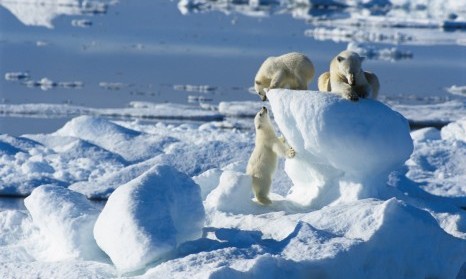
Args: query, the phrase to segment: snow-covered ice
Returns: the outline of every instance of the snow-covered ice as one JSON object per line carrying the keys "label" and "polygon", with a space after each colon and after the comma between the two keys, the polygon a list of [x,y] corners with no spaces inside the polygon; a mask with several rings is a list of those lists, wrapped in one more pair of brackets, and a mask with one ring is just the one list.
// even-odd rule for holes
{"label": "snow-covered ice", "polygon": [[[271,206],[261,206],[254,201],[245,168],[254,143],[254,129],[227,129],[219,122],[173,124],[144,122],[137,120],[111,120],[98,116],[80,116],[72,119],[56,132],[18,136],[0,135],[0,157],[1,193],[11,195],[28,195],[26,206],[0,209],[0,278],[116,278],[123,274],[128,278],[306,278],[310,276],[332,278],[455,278],[466,259],[466,214],[461,207],[466,206],[466,191],[464,187],[466,159],[465,119],[452,114],[452,122],[440,130],[432,127],[410,132],[403,112],[373,100],[348,101],[332,94],[307,91],[274,90],[269,92],[270,105],[277,127],[297,152],[297,158],[281,160],[273,181],[270,197],[273,202]],[[103,209],[85,198],[108,199]],[[224,109],[234,112],[241,110],[241,103],[234,103],[230,109],[226,101]],[[263,103],[245,105],[251,112]],[[151,105],[141,103],[132,108],[141,110]],[[322,190],[333,195],[312,196]]]}
{"label": "snow-covered ice", "polygon": [[93,236],[93,228],[100,211],[91,204],[83,195],[60,186],[43,185],[37,188],[26,198],[24,202],[27,209],[32,218],[34,225],[38,227],[42,236],[47,243],[47,247],[45,251],[41,251],[37,258],[44,261],[60,261],[77,259],[92,260],[98,259],[103,256]]}
{"label": "snow-covered ice", "polygon": [[357,199],[371,197],[377,197],[380,185],[384,185],[390,172],[402,166],[409,157],[413,148],[407,120],[398,113],[379,102],[367,99],[363,99],[357,102],[350,102],[335,94],[323,94],[319,92],[300,91],[294,92],[283,90],[272,90],[267,93],[278,126],[290,145],[297,151],[295,159],[286,161],[285,170],[292,180],[294,185],[289,196],[292,200],[304,206],[320,207],[341,199]]}
{"label": "snow-covered ice", "polygon": [[202,237],[202,229],[204,222],[204,210],[201,199],[199,186],[193,182],[191,178],[169,166],[160,165],[154,167],[142,175],[115,190],[109,198],[104,208],[98,218],[94,230],[94,235],[98,244],[110,257],[117,268],[122,272],[129,272],[144,268],[146,264],[162,260],[179,245],[187,241]]}
{"label": "snow-covered ice", "polygon": [[466,117],[460,120],[452,123],[442,128],[440,131],[434,128],[427,128],[416,131],[412,133],[417,143],[413,154],[407,164],[409,168],[407,176],[421,185],[427,191],[435,195],[454,198],[459,206],[466,207],[466,188],[464,184],[466,180]]}

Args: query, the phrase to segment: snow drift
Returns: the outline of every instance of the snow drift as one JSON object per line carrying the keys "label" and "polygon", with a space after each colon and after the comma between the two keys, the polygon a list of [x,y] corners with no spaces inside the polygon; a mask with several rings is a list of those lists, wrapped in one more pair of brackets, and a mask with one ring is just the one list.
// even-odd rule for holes
{"label": "snow drift", "polygon": [[365,99],[355,102],[348,101],[334,94],[324,94],[317,92],[301,91],[273,90],[267,93],[278,126],[292,147],[296,150],[297,154],[294,159],[286,161],[285,170],[292,180],[294,185],[289,196],[290,199],[304,206],[312,206],[318,208],[337,200],[352,200],[370,197],[379,197],[390,172],[402,166],[412,153],[413,145],[407,120],[403,116],[377,101]]}

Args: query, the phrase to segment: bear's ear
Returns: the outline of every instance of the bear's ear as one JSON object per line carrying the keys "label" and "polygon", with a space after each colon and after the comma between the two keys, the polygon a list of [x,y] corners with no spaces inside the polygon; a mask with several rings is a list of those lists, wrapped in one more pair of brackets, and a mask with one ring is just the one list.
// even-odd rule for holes
{"label": "bear's ear", "polygon": [[345,58],[341,56],[337,56],[338,63],[339,62],[343,62],[341,61],[345,60]]}

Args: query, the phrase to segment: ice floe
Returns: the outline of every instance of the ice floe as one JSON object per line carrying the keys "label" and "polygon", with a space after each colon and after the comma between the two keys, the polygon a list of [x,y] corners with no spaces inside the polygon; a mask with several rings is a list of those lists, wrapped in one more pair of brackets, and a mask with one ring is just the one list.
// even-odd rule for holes
{"label": "ice floe", "polygon": [[30,0],[26,1],[2,0],[0,3],[3,7],[7,9],[19,19],[23,24],[33,26],[41,26],[49,28],[54,28],[53,21],[56,17],[63,15],[71,16],[84,14],[88,15],[101,14],[106,13],[110,1],[99,1],[95,0],[91,1],[67,0],[54,1],[46,0]]}
{"label": "ice floe", "polygon": [[395,47],[387,48],[381,48],[370,45],[359,44],[352,42],[348,44],[347,49],[356,52],[361,56],[367,57],[369,59],[378,59],[383,60],[394,61],[406,59],[412,59],[413,55],[411,51],[403,51]]}
{"label": "ice floe", "polygon": [[450,87],[446,88],[447,92],[449,92],[449,93],[461,96],[466,96],[466,86],[459,86],[453,85]]}

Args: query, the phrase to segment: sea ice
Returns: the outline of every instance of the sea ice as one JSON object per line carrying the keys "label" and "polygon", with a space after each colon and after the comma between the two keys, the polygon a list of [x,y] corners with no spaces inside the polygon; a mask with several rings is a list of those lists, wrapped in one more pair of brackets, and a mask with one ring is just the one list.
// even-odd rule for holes
{"label": "sea ice", "polygon": [[[274,90],[269,92],[270,104],[279,128],[289,142],[297,151],[297,158],[280,161],[271,189],[272,206],[261,206],[253,201],[249,176],[244,174],[247,161],[254,144],[254,130],[223,129],[220,123],[182,124],[147,123],[140,121],[112,121],[98,117],[81,116],[73,119],[56,133],[18,136],[0,135],[0,172],[2,193],[25,195],[40,185],[26,201],[27,209],[7,210],[0,208],[0,278],[15,278],[39,276],[46,278],[112,278],[127,272],[136,271],[126,276],[138,278],[234,278],[243,277],[266,278],[300,278],[310,276],[332,278],[455,278],[466,259],[466,215],[460,207],[466,205],[464,184],[466,148],[464,119],[451,113],[456,121],[441,129],[426,128],[409,133],[407,122],[402,116],[375,100],[347,101],[333,94],[305,91]],[[81,195],[70,190],[78,191],[92,198],[110,198],[101,213]],[[138,102],[131,109],[137,111],[154,110],[154,105]],[[226,111],[240,109],[242,104],[225,104]],[[423,117],[436,117],[433,105]],[[252,104],[244,110],[256,112]],[[414,143],[414,152],[405,164]],[[65,110],[70,107],[60,106],[53,109]],[[293,180],[285,176],[284,167]],[[452,106],[439,107],[451,111]],[[65,187],[42,185],[51,183]],[[103,108],[99,114],[110,112]],[[99,246],[113,262],[106,258]]]}
{"label": "sea ice", "polygon": [[205,214],[201,199],[199,187],[193,180],[170,166],[162,165],[153,167],[142,175],[115,190],[108,200],[95,225],[94,236],[99,246],[107,253],[119,271],[124,272],[134,271],[142,268],[147,264],[163,259],[181,243],[201,237]]}
{"label": "sea ice", "polygon": [[457,140],[461,141],[466,142],[466,117],[463,118],[457,121],[451,123],[441,129],[441,135],[442,139],[447,140]]}
{"label": "sea ice", "polygon": [[466,189],[464,182],[466,178],[466,118],[463,118],[444,127],[439,131],[432,128],[425,128],[411,133],[416,140],[416,143],[413,154],[407,163],[408,169],[406,176],[421,185],[423,189],[434,195],[445,197],[455,198],[456,202],[459,206],[466,206]]}

